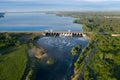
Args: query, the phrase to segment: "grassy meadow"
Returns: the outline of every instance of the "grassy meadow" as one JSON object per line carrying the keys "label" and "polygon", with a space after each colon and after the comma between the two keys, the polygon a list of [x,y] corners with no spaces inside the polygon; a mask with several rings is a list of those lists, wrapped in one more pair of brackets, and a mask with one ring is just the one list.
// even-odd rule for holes
{"label": "grassy meadow", "polygon": [[15,50],[2,54],[4,55],[0,55],[0,80],[21,80],[21,78],[23,75],[24,71],[26,67],[27,59],[28,61],[26,53],[27,49],[27,45],[22,45],[18,47],[14,47],[13,49]]}

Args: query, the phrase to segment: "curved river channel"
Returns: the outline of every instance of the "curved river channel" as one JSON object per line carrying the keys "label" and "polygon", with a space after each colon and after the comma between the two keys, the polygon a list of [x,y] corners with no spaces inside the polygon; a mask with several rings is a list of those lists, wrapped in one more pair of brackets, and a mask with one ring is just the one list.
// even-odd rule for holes
{"label": "curved river channel", "polygon": [[[88,40],[81,37],[42,37],[37,41],[38,45],[42,47],[46,50],[48,57],[52,57],[54,60],[54,64],[50,65],[46,64],[46,60],[40,61],[38,66],[37,68],[36,79],[34,80],[70,80],[70,77],[73,73],[75,59],[71,54],[71,48],[75,46],[76,45],[81,44],[83,49],[88,43]],[[4,18],[0,18],[0,32],[3,31],[14,31],[16,32],[21,31],[28,32],[26,31],[32,32],[48,30],[59,31],[66,31],[70,30],[73,32],[82,32],[82,25],[80,24],[75,24],[72,22],[76,19],[74,18],[68,17],[56,16],[55,14],[37,13],[6,13]]]}

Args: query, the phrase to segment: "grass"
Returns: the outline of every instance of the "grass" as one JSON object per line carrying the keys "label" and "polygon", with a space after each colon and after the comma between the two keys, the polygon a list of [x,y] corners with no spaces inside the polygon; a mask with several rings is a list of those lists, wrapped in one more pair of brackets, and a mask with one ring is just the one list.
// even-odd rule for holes
{"label": "grass", "polygon": [[0,80],[21,80],[22,77],[25,69],[26,67],[27,59],[28,61],[26,53],[27,49],[27,45],[22,45],[18,47],[13,51],[4,53],[4,55],[0,55]]}

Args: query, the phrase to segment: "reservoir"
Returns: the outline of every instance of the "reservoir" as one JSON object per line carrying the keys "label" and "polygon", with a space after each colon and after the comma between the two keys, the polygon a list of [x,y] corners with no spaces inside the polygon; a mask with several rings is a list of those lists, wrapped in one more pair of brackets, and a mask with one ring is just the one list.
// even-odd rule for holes
{"label": "reservoir", "polygon": [[5,13],[4,18],[0,18],[0,31],[26,31],[24,32],[29,31],[39,31],[50,30],[52,29],[54,31],[67,31],[69,30],[77,32],[82,31],[82,25],[78,24],[74,24],[73,21],[76,19],[74,18],[68,17],[64,17],[56,16],[55,14],[39,13]]}

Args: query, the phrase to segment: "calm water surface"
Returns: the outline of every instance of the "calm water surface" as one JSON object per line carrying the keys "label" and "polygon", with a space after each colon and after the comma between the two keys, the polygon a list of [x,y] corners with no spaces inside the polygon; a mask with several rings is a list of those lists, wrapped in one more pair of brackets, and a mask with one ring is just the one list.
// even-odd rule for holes
{"label": "calm water surface", "polygon": [[76,18],[64,17],[57,16],[54,14],[38,13],[6,13],[4,18],[0,18],[0,31],[39,31],[50,30],[52,29],[54,31],[66,31],[70,29],[72,31],[82,31],[82,25],[78,24],[74,24],[73,22],[75,19]]}

